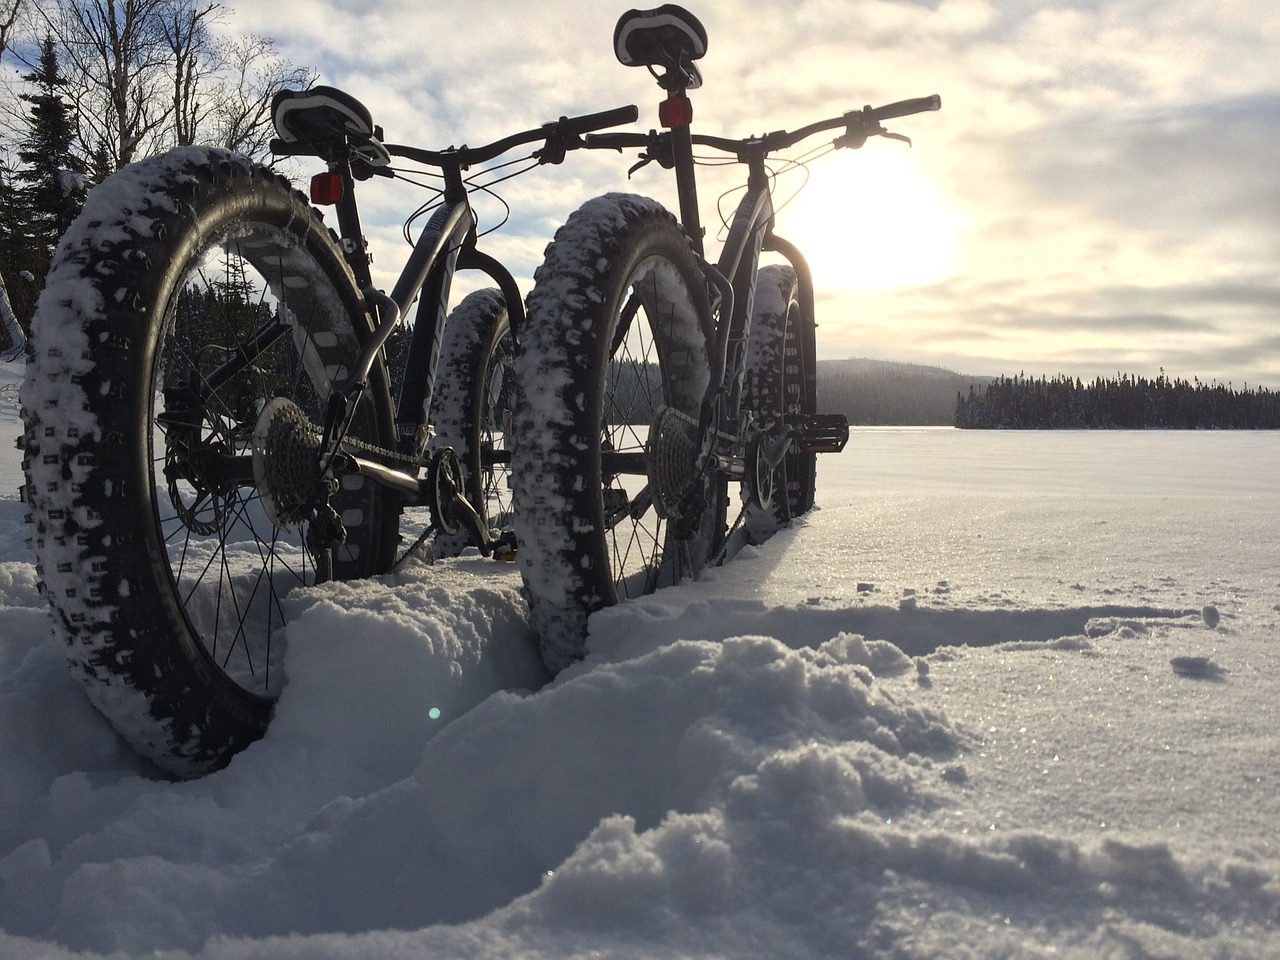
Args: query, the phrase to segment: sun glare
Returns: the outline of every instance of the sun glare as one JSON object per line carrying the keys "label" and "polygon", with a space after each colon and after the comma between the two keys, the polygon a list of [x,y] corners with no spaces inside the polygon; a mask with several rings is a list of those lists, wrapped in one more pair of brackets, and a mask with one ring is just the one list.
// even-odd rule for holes
{"label": "sun glare", "polygon": [[[795,243],[810,262],[816,287],[889,289],[931,283],[945,278],[951,269],[962,219],[917,170],[905,147],[878,148],[877,144],[856,152],[844,151],[813,163],[807,185],[777,216],[777,233]],[[781,202],[789,193],[785,178],[774,195]]]}

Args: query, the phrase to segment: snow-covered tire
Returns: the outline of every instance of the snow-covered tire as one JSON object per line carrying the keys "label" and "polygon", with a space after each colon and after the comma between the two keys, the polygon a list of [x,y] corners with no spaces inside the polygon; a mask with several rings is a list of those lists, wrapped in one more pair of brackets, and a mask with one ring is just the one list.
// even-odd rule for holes
{"label": "snow-covered tire", "polygon": [[[195,776],[219,767],[264,732],[284,678],[281,665],[287,589],[328,575],[345,579],[375,574],[390,565],[396,545],[398,501],[359,476],[345,477],[331,502],[347,529],[346,545],[312,555],[305,545],[306,520],[274,525],[255,485],[251,444],[259,414],[272,396],[285,395],[314,423],[332,384],[347,375],[371,329],[350,270],[317,212],[282,177],[225,151],[190,147],[132,165],[97,187],[60,245],[33,320],[32,353],[21,395],[25,428],[25,468],[38,568],[56,631],[95,705],[136,750],[178,777]],[[349,436],[382,447],[393,447],[394,424],[385,370],[377,363]]]}
{"label": "snow-covered tire", "polygon": [[[512,467],[518,558],[545,664],[554,673],[585,654],[588,616],[595,610],[698,574],[719,534],[713,509],[690,511],[688,501],[706,501],[707,479],[693,474],[693,438],[709,377],[707,350],[711,321],[704,280],[697,260],[676,220],[656,202],[632,195],[612,194],[587,202],[558,231],[535,278],[517,362],[519,393],[514,424],[516,442]],[[660,454],[668,481],[657,487],[650,485],[651,466]],[[660,408],[668,409],[660,441],[650,428]],[[676,489],[683,480],[694,486],[678,505]],[[671,511],[684,506],[683,521]],[[653,503],[669,501],[661,513]]]}
{"label": "snow-covered tire", "polygon": [[[764,444],[779,438],[788,420],[814,413],[805,381],[813,370],[813,358],[808,355],[796,274],[792,266],[772,264],[759,269],[745,368],[743,404],[760,425]],[[744,524],[750,543],[762,543],[795,518],[809,511],[815,502],[816,454],[792,447],[764,485],[773,492],[764,505],[754,501],[744,483],[743,497],[746,505]]]}
{"label": "snow-covered tire", "polygon": [[[446,321],[431,410],[434,432],[430,448],[452,447],[459,459],[467,498],[494,534],[511,528],[510,449],[510,424],[515,397],[514,346],[506,303],[498,288],[485,288],[468,295],[450,313]],[[439,535],[432,546],[434,556],[456,556],[472,544],[468,534]]]}

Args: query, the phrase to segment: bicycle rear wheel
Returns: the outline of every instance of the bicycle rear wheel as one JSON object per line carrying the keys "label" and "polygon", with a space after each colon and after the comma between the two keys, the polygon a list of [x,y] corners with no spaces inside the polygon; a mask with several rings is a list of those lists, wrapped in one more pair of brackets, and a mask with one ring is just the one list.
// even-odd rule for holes
{"label": "bicycle rear wheel", "polygon": [[[760,443],[766,447],[784,437],[787,425],[814,413],[805,382],[813,368],[813,358],[808,355],[802,330],[805,322],[799,301],[797,277],[792,266],[771,264],[759,269],[755,301],[745,369],[743,403],[761,427]],[[744,485],[743,495],[746,505],[744,523],[750,543],[760,544],[795,518],[809,511],[814,506],[816,482],[816,454],[792,446],[772,473]]]}
{"label": "bicycle rear wheel", "polygon": [[545,664],[554,673],[585,654],[588,616],[595,610],[698,574],[708,557],[717,534],[715,509],[708,509],[710,482],[695,469],[697,422],[709,379],[707,350],[711,314],[699,264],[675,219],[653,200],[613,193],[584,204],[557,233],[536,276],[516,369],[520,390],[515,416],[514,499],[519,562]]}
{"label": "bicycle rear wheel", "polygon": [[[461,465],[465,495],[493,534],[510,528],[512,520],[510,470],[511,420],[516,391],[513,367],[515,350],[505,299],[497,288],[487,288],[470,293],[447,317],[431,413],[435,433],[430,448],[452,447]],[[432,546],[433,556],[456,556],[472,544],[466,532],[438,535]]]}
{"label": "bicycle rear wheel", "polygon": [[[191,148],[136,163],[99,186],[62,242],[33,322],[32,354],[22,392],[26,450],[25,466],[39,572],[58,633],[93,702],[137,751],[179,777],[216,769],[264,732],[282,684],[287,591],[319,580],[368,576],[386,569],[394,555],[399,500],[359,475],[344,476],[329,502],[335,514],[311,514],[318,483],[319,418],[332,387],[351,371],[371,327],[343,254],[315,211],[280,176],[224,151]],[[393,449],[394,426],[385,370],[377,363],[349,433],[355,442]],[[323,537],[311,537],[314,522],[326,528]],[[346,543],[332,545],[344,527]]]}

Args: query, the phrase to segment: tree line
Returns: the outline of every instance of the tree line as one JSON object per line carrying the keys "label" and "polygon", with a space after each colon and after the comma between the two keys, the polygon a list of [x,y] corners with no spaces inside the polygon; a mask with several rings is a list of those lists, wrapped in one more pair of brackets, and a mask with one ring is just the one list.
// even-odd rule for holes
{"label": "tree line", "polygon": [[317,75],[280,57],[271,38],[228,34],[221,30],[231,11],[211,0],[0,0],[0,145],[0,320],[0,354],[27,330],[57,242],[83,205],[88,189],[128,163],[177,147],[199,143],[223,146],[256,159],[266,159],[271,132],[270,101],[276,90],[313,84]]}
{"label": "tree line", "polygon": [[1162,369],[1154,380],[1122,373],[1111,379],[1097,378],[1089,383],[1067,376],[1031,378],[1024,375],[997,378],[981,389],[956,394],[954,425],[961,428],[1026,429],[1280,429],[1280,395],[1262,387],[1234,389],[1232,385],[1167,377]]}

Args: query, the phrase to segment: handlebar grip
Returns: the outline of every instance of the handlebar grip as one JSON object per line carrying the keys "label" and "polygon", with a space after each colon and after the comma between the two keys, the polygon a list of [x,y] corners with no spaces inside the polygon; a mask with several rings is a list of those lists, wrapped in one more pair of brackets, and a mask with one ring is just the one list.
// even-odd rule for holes
{"label": "handlebar grip", "polygon": [[616,133],[588,134],[585,138],[584,146],[589,149],[613,149],[642,148],[649,145],[650,139],[647,134],[627,132],[618,132]]}
{"label": "handlebar grip", "polygon": [[635,122],[640,117],[637,105],[629,105],[624,107],[576,117],[562,117],[555,125],[559,132],[566,135],[585,134],[593,131]]}
{"label": "handlebar grip", "polygon": [[936,94],[931,96],[904,100],[873,109],[871,113],[873,118],[877,120],[885,120],[925,112],[937,111],[941,109],[941,96]]}

